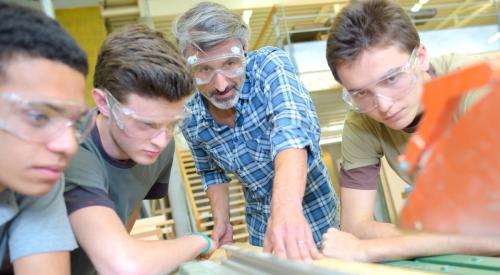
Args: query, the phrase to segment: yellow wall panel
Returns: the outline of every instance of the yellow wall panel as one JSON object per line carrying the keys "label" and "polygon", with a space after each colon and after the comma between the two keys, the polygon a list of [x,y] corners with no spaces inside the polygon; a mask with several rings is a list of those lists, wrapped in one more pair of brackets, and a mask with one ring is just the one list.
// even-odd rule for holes
{"label": "yellow wall panel", "polygon": [[100,8],[97,6],[93,7],[87,7],[64,9],[56,9],[56,18],[65,29],[72,35],[87,54],[89,62],[89,74],[87,77],[87,99],[90,105],[94,106],[94,103],[91,97],[92,81],[95,66],[99,49],[105,39],[107,34],[106,31],[104,19],[101,15]]}

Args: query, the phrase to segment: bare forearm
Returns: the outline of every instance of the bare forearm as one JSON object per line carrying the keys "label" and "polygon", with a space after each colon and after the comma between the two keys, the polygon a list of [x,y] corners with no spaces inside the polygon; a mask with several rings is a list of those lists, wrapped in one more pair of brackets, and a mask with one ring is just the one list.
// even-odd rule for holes
{"label": "bare forearm", "polygon": [[279,153],[275,159],[275,176],[273,184],[273,192],[271,204],[271,214],[267,225],[264,243],[264,252],[273,253],[279,257],[285,257],[295,260],[303,260],[308,261],[322,257],[315,244],[310,226],[303,212],[302,204],[307,180],[307,149],[286,149]]}
{"label": "bare forearm", "polygon": [[458,235],[444,235],[420,233],[418,234],[405,234],[400,236],[376,239],[366,240],[364,242],[367,260],[373,262],[404,259],[425,256],[449,254],[465,254],[476,255],[495,256],[500,255],[500,237],[477,237]]}
{"label": "bare forearm", "polygon": [[133,242],[126,251],[132,253],[122,258],[129,260],[125,264],[125,273],[119,272],[122,274],[130,273],[131,274],[138,274],[131,271],[139,271],[139,273],[148,274],[164,274],[169,273],[177,268],[181,264],[184,262],[195,259],[202,251],[204,251],[208,244],[201,236],[195,235],[188,236],[172,240],[162,241],[148,241],[132,240]]}
{"label": "bare forearm", "polygon": [[207,195],[209,199],[213,214],[214,220],[229,221],[229,192],[227,184],[219,184],[209,188],[207,191]]}
{"label": "bare forearm", "polygon": [[303,199],[306,182],[307,172],[307,151],[304,149],[287,149],[278,154],[275,159],[275,176],[273,184],[273,193],[271,205],[272,212],[274,210],[286,208],[290,210],[290,207],[295,208],[302,211],[302,199]]}
{"label": "bare forearm", "polygon": [[29,256],[23,257],[15,261],[13,265],[14,267],[14,273],[22,275],[25,274],[46,274],[63,275],[70,274],[70,259],[69,252],[49,252],[47,253],[42,253]]}
{"label": "bare forearm", "polygon": [[207,241],[202,237],[197,235],[188,236],[172,240],[146,241],[134,239],[129,237],[121,239],[120,244],[116,244],[119,248],[107,252],[108,256],[113,256],[107,259],[98,259],[94,256],[90,255],[92,261],[101,263],[96,265],[99,274],[167,274],[174,270],[182,263],[196,258],[208,245]]}
{"label": "bare forearm", "polygon": [[349,223],[341,223],[341,229],[352,234],[361,239],[367,239],[382,238],[400,236],[402,234],[394,224],[378,222],[373,220],[368,220],[352,225],[347,224]]}
{"label": "bare forearm", "polygon": [[93,206],[80,209],[74,212],[70,215],[70,219],[74,233],[80,245],[85,251],[96,268],[99,274],[164,274],[173,270],[184,261],[193,259],[207,247],[207,240],[200,236],[196,235],[181,238],[176,240],[160,241],[144,241],[135,239],[130,236],[119,218],[116,214],[113,209],[101,206]]}

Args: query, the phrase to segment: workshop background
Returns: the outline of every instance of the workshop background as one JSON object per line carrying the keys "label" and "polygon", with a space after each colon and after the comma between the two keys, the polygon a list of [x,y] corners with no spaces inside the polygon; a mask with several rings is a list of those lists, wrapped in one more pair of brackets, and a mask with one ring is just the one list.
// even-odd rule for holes
{"label": "workshop background", "polygon": [[[216,1],[241,14],[251,27],[250,50],[266,46],[274,46],[286,50],[299,71],[302,80],[309,91],[317,109],[321,127],[321,143],[323,155],[336,189],[338,165],[342,130],[347,106],[342,100],[340,87],[331,74],[324,57],[327,33],[336,15],[348,1],[304,0],[224,0]],[[177,16],[201,1],[184,0],[10,0],[42,10],[59,21],[75,38],[88,55],[91,71],[87,80],[88,104],[93,104],[90,95],[93,71],[98,51],[107,34],[128,24],[140,22],[164,33],[173,41],[172,22]],[[422,41],[427,47],[431,57],[453,52],[457,53],[495,55],[500,50],[500,17],[498,0],[403,0],[398,2],[405,8],[417,27]],[[168,198],[154,201],[145,201],[141,219],[135,225],[132,234],[138,238],[151,239],[161,239],[184,235],[193,230],[210,233],[212,222],[208,200],[201,186],[201,182],[195,171],[191,156],[181,136],[177,136],[177,165],[173,167],[171,183]],[[394,173],[387,164],[383,164],[375,216],[378,220],[396,223],[399,212],[404,203],[403,192],[406,186]],[[244,201],[238,181],[234,176],[231,185],[231,210],[232,220],[235,225],[235,240],[244,242],[248,239],[244,218]]]}

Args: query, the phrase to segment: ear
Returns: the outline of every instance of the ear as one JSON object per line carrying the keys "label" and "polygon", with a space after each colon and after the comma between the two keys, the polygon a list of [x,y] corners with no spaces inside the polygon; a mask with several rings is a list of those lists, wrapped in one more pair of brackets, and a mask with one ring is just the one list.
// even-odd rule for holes
{"label": "ear", "polygon": [[242,47],[244,52],[244,56],[247,57],[248,55],[248,42],[246,42]]}
{"label": "ear", "polygon": [[417,54],[418,62],[420,70],[426,72],[429,70],[430,66],[430,64],[427,52],[426,47],[425,45],[421,43],[419,47],[417,49]]}
{"label": "ear", "polygon": [[109,107],[107,103],[106,96],[106,92],[101,89],[95,88],[92,91],[92,96],[97,107],[100,113],[106,117],[110,117],[110,112]]}

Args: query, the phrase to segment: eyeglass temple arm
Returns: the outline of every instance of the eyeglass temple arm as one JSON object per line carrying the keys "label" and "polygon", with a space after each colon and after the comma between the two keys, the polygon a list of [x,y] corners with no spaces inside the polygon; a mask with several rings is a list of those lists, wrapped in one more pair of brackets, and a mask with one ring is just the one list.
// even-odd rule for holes
{"label": "eyeglass temple arm", "polygon": [[425,112],[421,124],[416,132],[410,139],[405,153],[399,157],[400,168],[408,175],[414,174],[416,170],[424,165],[430,152],[429,149],[450,128],[453,115],[459,104],[463,95],[473,90],[487,85],[492,82],[500,80],[500,59],[492,61],[476,64],[462,69],[453,73],[437,78],[425,84],[422,101]]}

